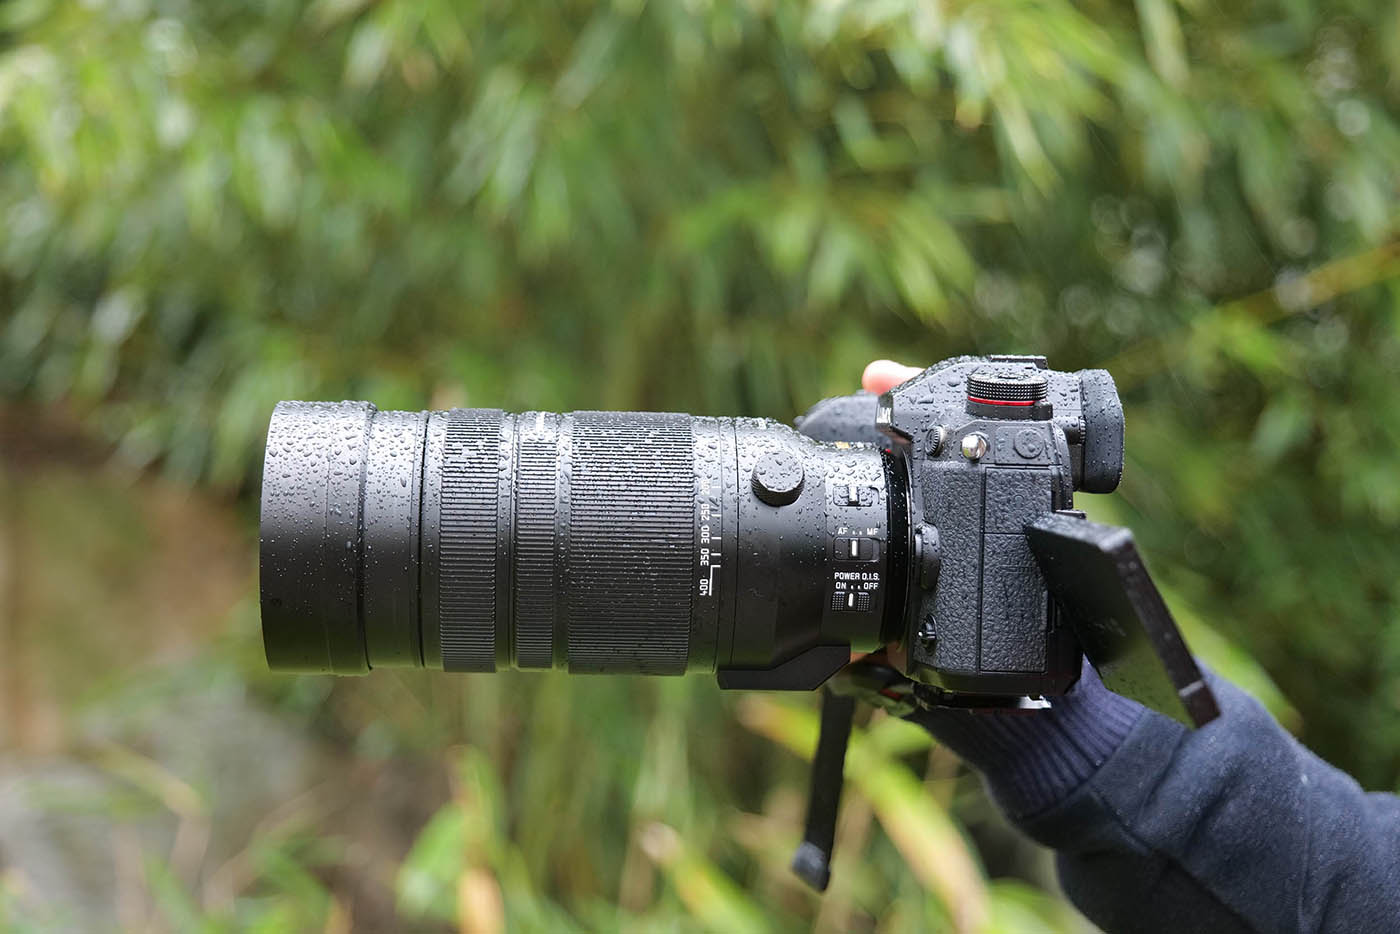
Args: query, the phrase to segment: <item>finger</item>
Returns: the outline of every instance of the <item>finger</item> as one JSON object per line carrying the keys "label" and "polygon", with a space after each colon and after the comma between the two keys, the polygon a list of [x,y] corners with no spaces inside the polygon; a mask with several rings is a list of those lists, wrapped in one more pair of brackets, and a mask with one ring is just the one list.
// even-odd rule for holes
{"label": "finger", "polygon": [[906,366],[890,360],[875,360],[865,368],[862,378],[862,385],[865,390],[874,393],[882,393],[922,372],[921,368]]}

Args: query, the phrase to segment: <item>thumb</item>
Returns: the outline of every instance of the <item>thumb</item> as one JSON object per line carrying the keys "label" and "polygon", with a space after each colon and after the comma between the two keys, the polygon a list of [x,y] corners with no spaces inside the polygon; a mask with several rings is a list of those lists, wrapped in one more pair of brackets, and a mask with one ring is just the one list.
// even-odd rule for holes
{"label": "thumb", "polygon": [[865,368],[862,378],[862,386],[867,391],[878,394],[884,392],[922,372],[921,368],[908,366],[889,360],[875,360]]}

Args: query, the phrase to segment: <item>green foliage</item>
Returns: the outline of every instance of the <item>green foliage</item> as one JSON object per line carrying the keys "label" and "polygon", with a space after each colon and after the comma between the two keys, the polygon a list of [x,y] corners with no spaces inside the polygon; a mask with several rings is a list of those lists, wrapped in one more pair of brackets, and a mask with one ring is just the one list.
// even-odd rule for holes
{"label": "green foliage", "polygon": [[[1060,367],[1110,366],[1129,405],[1129,466],[1112,514],[1132,526],[1183,616],[1204,621],[1212,656],[1293,717],[1304,740],[1373,788],[1400,786],[1400,577],[1392,566],[1400,516],[1400,410],[1392,402],[1400,360],[1400,259],[1394,206],[1400,173],[1400,14],[1394,4],[1167,0],[824,3],[758,2],[466,5],[445,0],[65,3],[19,0],[0,9],[0,391],[66,405],[111,441],[120,461],[228,490],[254,488],[267,412],[278,398],[371,398],[383,407],[650,408],[789,417],[823,395],[850,390],[864,361],[881,354],[917,363],[964,351],[1043,351]],[[449,816],[436,818],[398,878],[401,910],[450,922],[461,908],[446,843],[485,833],[508,915],[536,910],[527,926],[613,927],[634,908],[650,923],[714,924],[684,894],[701,890],[728,924],[761,908],[809,919],[817,909],[774,881],[774,861],[733,844],[733,814],[771,810],[801,771],[726,720],[712,687],[508,678],[457,684],[431,678],[265,687],[318,731],[357,738],[362,755],[424,753],[462,742],[498,766],[493,832]],[[919,926],[942,909],[915,886],[898,840],[875,838],[855,902],[892,930]],[[990,917],[1012,930],[1042,908],[1022,886],[990,884]],[[670,894],[651,908],[656,864]],[[652,825],[675,829],[677,844],[646,837]],[[976,805],[959,798],[954,811],[976,824]]]}

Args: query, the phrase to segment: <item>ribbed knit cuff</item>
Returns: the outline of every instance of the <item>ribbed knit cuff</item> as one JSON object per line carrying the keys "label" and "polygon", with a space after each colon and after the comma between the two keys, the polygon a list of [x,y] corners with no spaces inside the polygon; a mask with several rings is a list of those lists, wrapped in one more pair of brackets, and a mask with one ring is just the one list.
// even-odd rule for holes
{"label": "ribbed knit cuff", "polygon": [[983,775],[995,799],[1011,818],[1029,817],[1058,803],[1083,784],[1117,750],[1144,712],[1142,705],[1107,690],[1087,663],[1078,685],[1066,696],[1053,699],[1050,710],[1020,712],[943,709],[919,711],[906,718],[921,725]]}

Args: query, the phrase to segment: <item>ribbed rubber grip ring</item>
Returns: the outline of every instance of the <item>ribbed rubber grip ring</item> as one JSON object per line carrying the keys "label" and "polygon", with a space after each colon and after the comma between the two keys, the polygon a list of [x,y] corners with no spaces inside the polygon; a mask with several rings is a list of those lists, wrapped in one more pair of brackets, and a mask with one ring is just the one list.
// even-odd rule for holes
{"label": "ribbed rubber grip ring", "polygon": [[692,422],[690,416],[646,413],[575,412],[573,418],[567,593],[569,671],[576,672],[622,672],[646,674],[684,674],[689,654],[695,538],[696,492]]}
{"label": "ribbed rubber grip ring", "polygon": [[516,504],[514,538],[515,663],[520,668],[552,668],[553,661],[557,590],[555,578],[558,463],[558,415],[550,413],[527,413],[518,416],[515,452]]}
{"label": "ribbed rubber grip ring", "polygon": [[497,512],[499,504],[501,409],[457,409],[449,413],[443,460],[439,536],[439,603],[442,668],[448,671],[485,672],[496,671]]}

